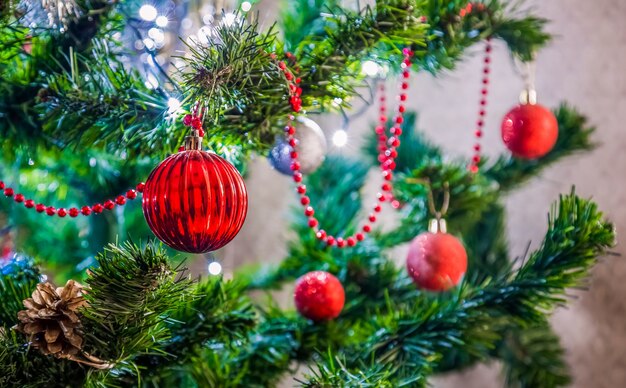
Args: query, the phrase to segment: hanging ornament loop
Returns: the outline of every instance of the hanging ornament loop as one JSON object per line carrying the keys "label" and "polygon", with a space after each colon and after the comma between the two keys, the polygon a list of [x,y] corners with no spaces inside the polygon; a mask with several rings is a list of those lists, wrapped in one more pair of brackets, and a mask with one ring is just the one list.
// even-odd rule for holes
{"label": "hanging ornament loop", "polygon": [[521,104],[528,104],[533,105],[537,104],[537,94],[535,86],[536,72],[536,64],[534,60],[522,63],[516,62],[517,66],[520,70],[524,84],[524,89],[521,93],[519,99]]}
{"label": "hanging ornament loop", "polygon": [[185,137],[184,148],[184,150],[196,150],[200,151],[202,148],[202,138],[199,131],[193,128],[190,135]]}

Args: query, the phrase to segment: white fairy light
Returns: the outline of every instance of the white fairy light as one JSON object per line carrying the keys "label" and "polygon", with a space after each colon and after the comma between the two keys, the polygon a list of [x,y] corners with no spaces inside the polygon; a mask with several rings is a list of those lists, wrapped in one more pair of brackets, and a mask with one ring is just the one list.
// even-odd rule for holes
{"label": "white fairy light", "polygon": [[252,4],[248,1],[244,1],[241,5],[241,9],[243,12],[247,12],[251,10]]}
{"label": "white fairy light", "polygon": [[335,146],[340,148],[343,147],[347,144],[348,140],[348,136],[346,131],[342,129],[339,129],[334,132],[332,137],[332,141]]}
{"label": "white fairy light", "polygon": [[235,14],[233,13],[228,13],[224,15],[222,22],[224,25],[229,27],[236,23],[237,22],[237,18]]}
{"label": "white fairy light", "polygon": [[220,263],[215,261],[214,261],[210,263],[209,262],[208,269],[209,274],[214,275],[219,275],[222,271],[222,267]]}
{"label": "white fairy light", "polygon": [[162,28],[167,26],[169,22],[169,19],[165,16],[161,15],[156,18],[155,22],[157,26],[162,27]]}
{"label": "white fairy light", "polygon": [[145,4],[140,7],[139,12],[139,16],[143,19],[147,21],[153,21],[157,18],[158,12],[157,14],[157,10],[153,5],[147,4]]}
{"label": "white fairy light", "polygon": [[177,99],[173,97],[170,97],[168,100],[167,104],[168,106],[168,113],[173,114],[171,113],[175,113],[180,109],[181,105],[181,102]]}
{"label": "white fairy light", "polygon": [[150,50],[154,49],[155,45],[153,40],[149,38],[145,38],[143,41],[143,43],[148,50]]}
{"label": "white fairy light", "polygon": [[381,68],[376,62],[369,60],[364,62],[363,62],[361,66],[361,72],[366,75],[370,77],[374,77],[374,76],[378,75],[381,70]]}
{"label": "white fairy light", "polygon": [[148,36],[153,39],[155,43],[161,43],[164,41],[165,37],[164,33],[159,29],[157,28],[150,28],[148,32]]}

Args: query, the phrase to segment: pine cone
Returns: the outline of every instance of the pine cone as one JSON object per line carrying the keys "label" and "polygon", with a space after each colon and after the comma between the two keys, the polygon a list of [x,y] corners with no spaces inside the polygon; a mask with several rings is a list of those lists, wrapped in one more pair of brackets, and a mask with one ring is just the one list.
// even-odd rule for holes
{"label": "pine cone", "polygon": [[73,359],[76,354],[81,353],[83,342],[80,319],[76,311],[81,307],[86,306],[87,303],[82,294],[82,286],[73,280],[69,280],[64,287],[55,288],[49,283],[39,283],[31,298],[25,299],[23,303],[26,308],[18,313],[19,322],[17,330],[29,336],[33,346],[46,355],[51,354],[56,357]]}

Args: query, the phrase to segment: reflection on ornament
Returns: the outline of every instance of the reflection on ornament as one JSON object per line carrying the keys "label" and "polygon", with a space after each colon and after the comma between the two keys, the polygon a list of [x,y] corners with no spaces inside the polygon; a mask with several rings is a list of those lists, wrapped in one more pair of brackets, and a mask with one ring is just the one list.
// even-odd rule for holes
{"label": "reflection on ornament", "polygon": [[410,276],[418,287],[430,291],[445,291],[459,284],[467,269],[467,254],[461,242],[455,237],[445,232],[445,220],[431,220],[429,231],[419,235],[411,242],[407,258],[407,269]]}
{"label": "reflection on ornament", "polygon": [[[304,117],[297,117],[297,138],[298,140],[297,149],[300,166],[300,172],[307,174],[314,172],[324,161],[327,151],[327,144],[326,139],[319,125],[312,120]],[[278,171],[286,175],[292,176],[293,172],[291,169],[292,160],[291,156],[292,148],[284,138],[280,138],[267,156],[271,165]]]}
{"label": "reflection on ornament", "polygon": [[552,112],[541,105],[535,104],[522,104],[514,108],[506,114],[502,122],[501,129],[502,138],[506,146],[512,153],[516,157],[524,159],[536,159],[545,155],[550,152],[556,143],[558,136],[558,123],[556,118]]}
{"label": "reflection on ornament", "polygon": [[167,245],[177,250],[194,253],[203,253],[221,248],[235,237],[243,225],[247,212],[248,200],[246,188],[242,177],[232,164],[215,154],[201,150],[201,139],[198,135],[198,131],[194,131],[194,136],[187,137],[184,150],[169,157],[153,170],[145,184],[142,205],[145,218],[154,234]]}

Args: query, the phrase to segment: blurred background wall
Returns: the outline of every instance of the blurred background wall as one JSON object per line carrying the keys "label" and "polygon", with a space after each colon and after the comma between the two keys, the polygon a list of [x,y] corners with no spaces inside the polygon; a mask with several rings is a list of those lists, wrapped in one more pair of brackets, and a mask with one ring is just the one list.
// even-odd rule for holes
{"label": "blurred background wall", "polygon": [[[541,104],[554,107],[565,99],[581,110],[598,129],[594,138],[599,147],[593,152],[572,156],[512,194],[507,200],[508,217],[508,233],[513,254],[523,255],[529,242],[535,248],[545,232],[550,204],[562,193],[568,192],[574,184],[578,193],[594,199],[616,224],[619,237],[626,229],[626,130],[624,126],[626,119],[626,0],[585,1],[581,0],[528,1],[536,13],[553,21],[548,30],[557,36],[550,46],[539,54],[537,64],[537,87]],[[572,304],[557,311],[552,321],[564,344],[574,378],[574,387],[626,387],[626,280],[626,263],[622,257],[605,258],[595,269],[586,292],[572,291]],[[411,89],[410,107],[421,114],[417,125],[436,143],[444,148],[451,158],[470,155],[479,92],[481,57],[479,47],[456,70],[436,78],[422,74],[414,79]],[[247,181],[250,197],[250,210],[244,228],[235,241],[217,255],[227,273],[242,264],[253,262],[269,263],[280,261],[285,255],[285,242],[288,235],[288,208],[294,205],[293,187],[289,179],[272,170],[264,158],[258,157],[251,166]],[[506,151],[498,135],[501,117],[516,103],[522,83],[504,46],[498,43],[494,51],[492,80],[484,147],[486,154],[495,155]],[[478,367],[463,373],[439,377],[433,382],[435,387],[502,387],[497,364]],[[373,106],[367,114],[350,123],[348,146],[336,152],[355,153],[376,116]],[[322,127],[329,138],[341,125],[340,117],[313,117]],[[267,0],[258,7],[261,17],[269,22],[273,19],[276,7],[275,0]],[[405,251],[401,249],[393,253],[401,266],[404,260]],[[289,290],[282,295],[286,304],[290,302]],[[618,246],[615,251],[626,254],[624,246]],[[394,80],[389,80],[389,89],[395,86]]]}

